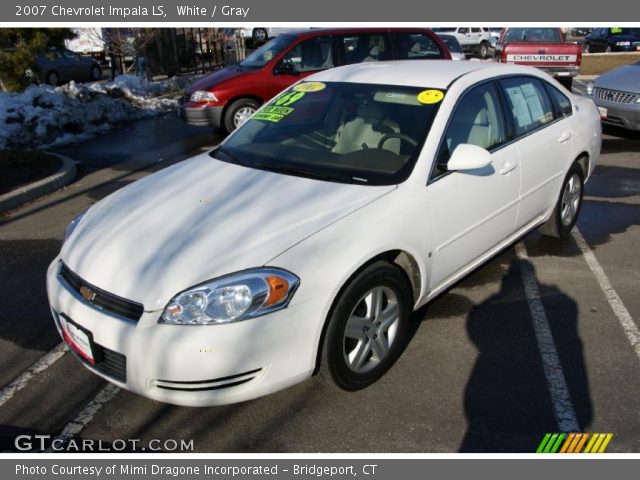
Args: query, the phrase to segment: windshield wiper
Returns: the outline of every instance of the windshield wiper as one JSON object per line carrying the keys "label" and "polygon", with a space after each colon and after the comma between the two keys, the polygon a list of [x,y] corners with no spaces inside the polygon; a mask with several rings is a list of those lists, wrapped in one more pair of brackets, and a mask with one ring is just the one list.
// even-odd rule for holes
{"label": "windshield wiper", "polygon": [[[220,146],[219,146],[211,152],[212,154],[216,152],[220,152],[226,155],[231,161],[231,163],[235,163],[235,164],[243,166],[247,166],[247,163],[240,159],[234,154],[224,147]],[[212,157],[215,158],[217,157]]]}
{"label": "windshield wiper", "polygon": [[367,183],[366,179],[334,175],[324,173],[320,173],[315,171],[283,164],[257,164],[255,168],[259,168],[271,171],[314,179],[320,180],[331,181],[342,183]]}

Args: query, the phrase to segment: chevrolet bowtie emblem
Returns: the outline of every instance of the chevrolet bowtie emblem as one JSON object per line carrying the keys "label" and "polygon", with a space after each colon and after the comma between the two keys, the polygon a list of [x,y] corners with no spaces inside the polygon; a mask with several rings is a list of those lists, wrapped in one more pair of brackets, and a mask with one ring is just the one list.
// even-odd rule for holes
{"label": "chevrolet bowtie emblem", "polygon": [[79,291],[82,296],[85,300],[90,301],[90,302],[94,300],[96,296],[96,293],[94,292],[89,288],[85,286],[82,286]]}

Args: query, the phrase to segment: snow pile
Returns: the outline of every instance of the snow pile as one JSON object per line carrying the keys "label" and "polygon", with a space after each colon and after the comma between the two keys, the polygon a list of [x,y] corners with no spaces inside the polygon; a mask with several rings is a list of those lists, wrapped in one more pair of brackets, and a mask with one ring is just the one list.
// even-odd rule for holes
{"label": "snow pile", "polygon": [[32,86],[20,93],[0,93],[0,149],[27,147],[38,148],[80,141],[118,125],[142,118],[160,115],[176,108],[180,91],[194,79],[174,78],[159,82],[148,82],[131,75],[120,75],[113,82],[78,84],[71,82],[59,87],[53,87],[44,85]]}

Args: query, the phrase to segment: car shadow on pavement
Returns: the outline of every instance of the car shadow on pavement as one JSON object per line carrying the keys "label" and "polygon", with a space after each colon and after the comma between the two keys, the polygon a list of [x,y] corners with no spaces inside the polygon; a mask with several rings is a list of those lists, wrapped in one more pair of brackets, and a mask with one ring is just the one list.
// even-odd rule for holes
{"label": "car shadow on pavement", "polygon": [[[559,431],[540,353],[521,277],[521,264],[515,260],[502,280],[500,292],[470,310],[466,323],[467,333],[479,352],[466,386],[464,396],[464,408],[467,419],[467,430],[459,447],[459,452],[514,452],[533,453],[545,433]],[[539,284],[539,292],[543,302],[555,345],[579,425],[582,430],[587,429],[592,419],[592,408],[581,340],[577,332],[578,308],[575,301],[555,286]]]}

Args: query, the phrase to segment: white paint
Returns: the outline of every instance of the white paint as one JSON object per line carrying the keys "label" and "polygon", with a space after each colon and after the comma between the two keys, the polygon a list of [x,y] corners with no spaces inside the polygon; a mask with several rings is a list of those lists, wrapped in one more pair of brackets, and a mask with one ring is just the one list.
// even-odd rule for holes
{"label": "white paint", "polygon": [[640,331],[618,294],[611,284],[609,279],[584,238],[578,229],[574,228],[572,234],[587,264],[595,276],[609,304],[619,321],[628,340],[637,356],[640,358]]}
{"label": "white paint", "polygon": [[[103,406],[115,397],[120,390],[120,388],[112,384],[107,384],[78,414],[75,418],[64,427],[62,431],[53,441],[57,443],[64,442],[76,436],[84,430]],[[51,448],[45,452],[53,452]]]}
{"label": "white paint", "polygon": [[532,318],[537,344],[541,355],[545,377],[553,406],[558,428],[562,432],[576,432],[581,431],[573,405],[568,387],[549,324],[545,309],[540,297],[538,285],[532,265],[530,261],[524,244],[520,242],[515,247],[517,256],[520,261],[521,275]]}
{"label": "white paint", "polygon": [[7,402],[19,391],[26,387],[30,380],[47,369],[66,353],[67,347],[65,343],[60,343],[53,349],[46,354],[30,367],[22,373],[4,388],[0,392],[0,406],[4,405]]}

